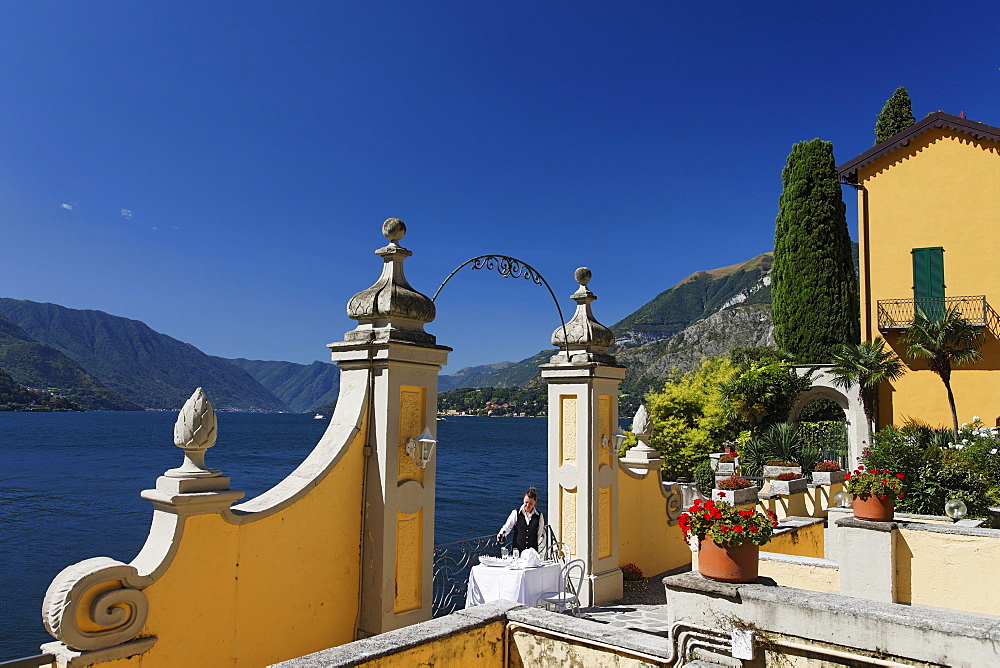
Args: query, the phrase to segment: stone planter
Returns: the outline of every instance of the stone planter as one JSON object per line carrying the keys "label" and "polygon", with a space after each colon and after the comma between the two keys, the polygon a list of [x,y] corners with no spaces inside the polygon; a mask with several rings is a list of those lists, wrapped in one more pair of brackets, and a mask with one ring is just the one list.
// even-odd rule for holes
{"label": "stone planter", "polygon": [[727,463],[720,463],[718,464],[715,472],[716,476],[720,476],[729,477],[735,475],[736,465],[732,462]]}
{"label": "stone planter", "polygon": [[806,491],[808,482],[806,478],[799,478],[797,479],[784,481],[775,479],[770,480],[769,492],[773,494],[786,495],[800,493]]}
{"label": "stone planter", "polygon": [[763,475],[764,479],[770,479],[775,478],[784,473],[794,473],[801,474],[802,472],[801,466],[764,466]]}
{"label": "stone planter", "polygon": [[712,490],[712,499],[716,501],[725,501],[734,506],[757,504],[759,488],[755,486],[752,487],[738,490],[720,490],[716,488]]}
{"label": "stone planter", "polygon": [[759,558],[759,546],[749,541],[737,546],[724,547],[717,545],[711,538],[707,537],[700,539],[698,557],[698,571],[704,577],[715,580],[743,583],[751,582],[757,578]]}
{"label": "stone planter", "polygon": [[885,522],[892,521],[894,514],[894,498],[888,497],[884,500],[872,494],[867,494],[862,496],[855,496],[853,500],[852,507],[854,516],[858,519],[872,521]]}
{"label": "stone planter", "polygon": [[833,485],[831,484],[843,483],[846,479],[846,472],[841,470],[842,471],[822,472],[812,472],[812,480],[814,484]]}

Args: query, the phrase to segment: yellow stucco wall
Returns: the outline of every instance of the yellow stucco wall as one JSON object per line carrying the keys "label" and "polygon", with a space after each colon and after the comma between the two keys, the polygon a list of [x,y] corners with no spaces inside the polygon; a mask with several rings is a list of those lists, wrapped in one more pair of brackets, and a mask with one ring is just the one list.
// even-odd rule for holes
{"label": "yellow stucco wall", "polygon": [[[758,564],[758,575],[772,578],[778,585],[820,592],[838,591],[840,587],[839,569],[833,568],[824,568],[816,566],[773,561],[761,559]],[[764,547],[770,551],[770,545]]]}
{"label": "yellow stucco wall", "polygon": [[768,552],[796,556],[824,558],[824,528],[822,523],[816,523],[777,535],[767,544],[761,548]]}
{"label": "yellow stucco wall", "polygon": [[140,636],[157,635],[158,641],[148,652],[129,659],[100,664],[110,666],[141,666],[148,668],[199,665],[261,666],[353,641],[359,597],[361,489],[365,429],[363,425],[336,466],[312,490],[287,507],[255,522],[234,525],[218,514],[188,517],[176,555],[162,577],[144,590],[149,602],[149,616]]}
{"label": "yellow stucco wall", "polygon": [[[968,135],[945,129],[930,130],[858,171],[858,179],[867,191],[859,194],[859,238],[862,267],[862,332],[866,340],[878,336],[877,301],[881,299],[909,299],[913,297],[912,248],[944,247],[945,296],[985,295],[994,309],[1000,308],[1000,272],[995,271],[995,259],[1000,251],[1000,237],[995,226],[1000,207],[1000,146],[988,140],[975,141]],[[881,392],[880,424],[900,424],[909,416],[936,425],[950,425],[951,419],[943,384],[923,363],[909,362],[912,372]],[[1000,342],[988,332],[982,363],[956,371],[952,379],[960,422],[979,414],[989,425],[1000,415],[1000,404],[995,399],[1000,393]],[[905,361],[905,348],[892,333],[885,338]]]}
{"label": "yellow stucco wall", "polygon": [[901,527],[895,551],[898,602],[934,606],[994,615],[1000,614],[1000,574],[995,565],[1000,549],[998,538],[912,530]]}
{"label": "yellow stucco wall", "polygon": [[690,549],[684,540],[679,525],[670,525],[659,471],[652,471],[639,480],[620,468],[618,476],[619,490],[618,516],[619,564],[635,563],[647,577],[689,564],[691,560]]}
{"label": "yellow stucco wall", "polygon": [[440,639],[373,661],[357,664],[360,667],[371,668],[417,666],[461,666],[465,668],[502,668],[504,655],[504,633],[506,622],[503,620]]}

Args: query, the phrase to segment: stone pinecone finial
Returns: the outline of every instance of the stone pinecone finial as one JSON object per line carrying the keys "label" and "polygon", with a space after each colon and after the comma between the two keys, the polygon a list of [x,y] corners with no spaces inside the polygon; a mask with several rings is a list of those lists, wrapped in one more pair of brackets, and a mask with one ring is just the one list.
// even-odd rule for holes
{"label": "stone pinecone finial", "polygon": [[394,340],[416,343],[435,344],[435,337],[423,331],[423,325],[434,320],[436,313],[435,307],[431,299],[414,289],[406,280],[403,269],[403,261],[413,253],[397,244],[406,234],[405,222],[397,218],[388,218],[382,225],[382,234],[390,243],[386,246],[378,249],[374,252],[383,258],[382,274],[373,286],[354,295],[347,304],[347,315],[359,322],[358,328],[348,333],[347,340],[372,340],[380,342]]}
{"label": "stone pinecone finial", "polygon": [[205,468],[204,458],[207,449],[215,445],[217,436],[217,419],[213,408],[202,388],[198,387],[181,409],[174,427],[174,444],[184,451],[185,460],[181,467],[167,471],[164,475],[168,477],[179,478],[212,477],[221,475],[218,470]]}
{"label": "stone pinecone finial", "polygon": [[580,267],[574,273],[574,277],[579,286],[578,290],[570,297],[578,303],[573,317],[564,327],[557,328],[552,335],[552,343],[564,349],[552,358],[552,363],[565,362],[599,362],[613,365],[617,364],[615,359],[607,350],[616,344],[612,331],[597,321],[592,312],[591,304],[598,297],[586,287],[592,278],[592,271],[586,267]]}

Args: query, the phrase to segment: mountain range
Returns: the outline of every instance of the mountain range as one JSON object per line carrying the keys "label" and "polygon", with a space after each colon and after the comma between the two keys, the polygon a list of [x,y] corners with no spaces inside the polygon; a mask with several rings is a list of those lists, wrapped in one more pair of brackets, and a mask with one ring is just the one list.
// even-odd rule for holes
{"label": "mountain range", "polygon": [[[339,369],[333,364],[317,361],[307,365],[288,362],[222,358],[205,354],[192,345],[155,331],[141,322],[93,310],[79,310],[46,303],[0,298],[0,367],[19,384],[65,397],[90,410],[178,409],[196,387],[201,386],[218,409],[274,411],[331,410],[339,389]],[[672,372],[689,370],[705,356],[724,354],[735,347],[773,344],[773,327],[769,316],[771,252],[739,264],[692,274],[611,327],[617,338],[616,356],[628,369],[622,388],[624,394],[638,395],[661,384]],[[548,361],[554,350],[544,350],[524,360],[467,367],[439,378],[439,389],[539,387],[538,366]]]}

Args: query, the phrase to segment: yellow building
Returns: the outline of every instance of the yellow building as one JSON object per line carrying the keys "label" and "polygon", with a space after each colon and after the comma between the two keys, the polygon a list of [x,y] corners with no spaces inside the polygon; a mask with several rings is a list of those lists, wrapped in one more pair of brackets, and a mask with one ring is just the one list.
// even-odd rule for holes
{"label": "yellow building", "polygon": [[842,179],[856,188],[858,199],[862,337],[867,341],[881,334],[911,370],[893,386],[885,385],[880,393],[879,426],[902,423],[909,417],[934,425],[951,426],[951,417],[944,385],[923,360],[909,360],[900,338],[912,321],[917,305],[929,312],[946,307],[957,307],[966,319],[983,327],[985,336],[982,362],[953,371],[952,382],[960,423],[979,415],[989,427],[1000,418],[1000,321],[992,307],[1000,301],[1000,129],[938,111],[837,168]]}

